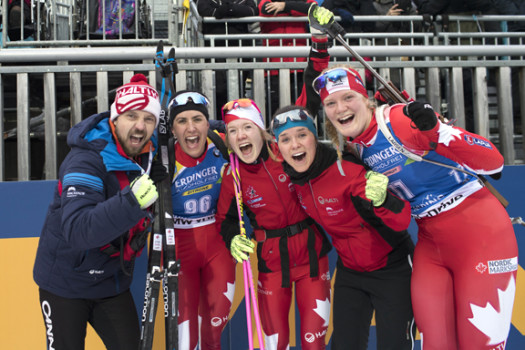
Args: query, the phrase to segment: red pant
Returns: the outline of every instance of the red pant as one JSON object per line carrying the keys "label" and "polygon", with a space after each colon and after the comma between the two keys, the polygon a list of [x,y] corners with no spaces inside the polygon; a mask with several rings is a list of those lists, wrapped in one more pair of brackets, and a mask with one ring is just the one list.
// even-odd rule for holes
{"label": "red pant", "polygon": [[[330,311],[330,282],[328,260],[326,256],[319,260],[319,276],[313,278],[309,277],[311,267],[307,264],[290,268],[290,281],[294,282],[296,298],[300,316],[301,330],[301,350],[325,349],[325,337],[328,327]],[[285,350],[289,348],[290,331],[288,318],[292,299],[292,288],[281,288],[282,279],[280,271],[268,273],[259,273],[258,300],[262,326],[266,335],[265,342],[267,350]]]}
{"label": "red pant", "polygon": [[482,189],[469,197],[457,207],[436,217],[418,220],[419,232],[415,250],[412,280],[412,300],[416,323],[422,335],[422,350],[491,349],[503,350],[509,332],[515,292],[518,250],[515,235],[507,212],[488,190]]}
{"label": "red pant", "polygon": [[221,333],[227,322],[234,294],[235,270],[235,263],[214,225],[205,226],[191,229],[175,229],[177,259],[180,259],[181,265],[179,276],[179,338],[180,350],[196,349],[199,339],[199,315],[202,319],[200,332],[201,338],[200,349],[221,349]]}

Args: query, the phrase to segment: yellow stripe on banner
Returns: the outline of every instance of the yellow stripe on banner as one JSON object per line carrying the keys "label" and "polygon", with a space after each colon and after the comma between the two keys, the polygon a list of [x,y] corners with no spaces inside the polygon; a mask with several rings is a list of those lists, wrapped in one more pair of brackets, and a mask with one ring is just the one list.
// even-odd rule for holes
{"label": "yellow stripe on banner", "polygon": [[518,264],[516,287],[516,293],[513,311],[512,319],[512,323],[521,335],[525,335],[525,276],[524,269]]}
{"label": "yellow stripe on banner", "polygon": [[[2,332],[0,343],[0,348],[8,350],[23,349],[46,349],[46,331],[42,314],[40,310],[38,287],[33,280],[33,267],[39,238],[14,238],[12,239],[0,239],[0,287],[0,308],[2,312],[0,319],[0,328]],[[104,350],[105,346],[90,326],[88,329],[86,343],[86,349],[95,350]]]}

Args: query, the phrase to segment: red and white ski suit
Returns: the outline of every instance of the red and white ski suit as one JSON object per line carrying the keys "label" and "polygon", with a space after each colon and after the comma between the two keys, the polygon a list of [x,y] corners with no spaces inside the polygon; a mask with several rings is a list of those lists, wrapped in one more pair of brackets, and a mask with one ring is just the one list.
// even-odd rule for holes
{"label": "red and white ski suit", "polygon": [[[272,160],[268,154],[267,148],[264,147],[256,164],[247,164],[240,162],[239,168],[244,207],[254,229],[257,242],[257,250],[259,277],[258,290],[258,300],[263,329],[266,335],[266,348],[270,350],[285,350],[289,348],[289,311],[292,304],[292,283],[295,283],[296,300],[299,309],[301,324],[301,347],[306,350],[325,349],[325,335],[328,327],[330,310],[330,278],[327,254],[331,247],[326,237],[302,209],[289,178],[284,172],[280,162]],[[238,216],[231,170],[227,167],[223,179],[216,218],[216,223],[229,249],[233,237],[239,233]]]}
{"label": "red and white ski suit", "polygon": [[[412,281],[412,299],[416,323],[422,335],[422,346],[424,350],[461,349],[497,350],[504,349],[510,326],[516,283],[518,253],[515,235],[507,212],[487,188],[480,185],[460,172],[423,162],[407,161],[406,157],[393,150],[382,134],[373,118],[370,127],[352,142],[358,145],[364,161],[374,168],[385,165],[381,171],[390,177],[390,183],[401,189],[400,194],[411,193],[414,197],[406,197],[411,203],[418,227],[418,241],[415,248]],[[408,148],[425,157],[442,158],[446,161],[451,160],[455,165],[479,174],[492,174],[502,171],[503,157],[491,142],[480,136],[440,122],[431,130],[422,132],[411,125],[411,120],[402,113],[403,105],[395,105],[385,110],[385,120],[398,140]]]}

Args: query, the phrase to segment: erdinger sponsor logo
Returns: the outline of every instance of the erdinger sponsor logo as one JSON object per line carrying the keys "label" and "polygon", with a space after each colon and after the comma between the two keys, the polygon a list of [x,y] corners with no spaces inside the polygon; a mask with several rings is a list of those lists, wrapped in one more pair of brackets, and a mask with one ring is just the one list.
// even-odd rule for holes
{"label": "erdinger sponsor logo", "polygon": [[198,185],[205,180],[209,181],[218,178],[217,168],[214,166],[203,169],[200,171],[187,176],[176,180],[175,184],[177,188],[190,185]]}
{"label": "erdinger sponsor logo", "polygon": [[470,145],[476,145],[484,147],[490,149],[492,149],[490,143],[482,139],[474,137],[475,136],[464,134],[464,138],[466,142]]}
{"label": "erdinger sponsor logo", "polygon": [[379,152],[373,154],[363,159],[364,162],[371,167],[390,158],[391,157],[399,154],[399,151],[393,146],[390,147],[385,149]]}
{"label": "erdinger sponsor logo", "polygon": [[213,327],[218,327],[222,325],[223,323],[227,323],[228,319],[228,316],[222,318],[220,317],[213,317],[210,322]]}
{"label": "erdinger sponsor logo", "polygon": [[304,337],[305,339],[308,343],[312,343],[316,340],[320,338],[324,338],[326,334],[327,331],[325,330],[321,332],[317,332],[313,333],[309,332],[305,333]]}
{"label": "erdinger sponsor logo", "polygon": [[70,198],[73,197],[80,196],[84,196],[85,194],[85,192],[81,191],[76,191],[78,190],[74,187],[73,186],[69,187],[66,193],[66,197]]}
{"label": "erdinger sponsor logo", "polygon": [[488,261],[487,266],[488,264],[488,273],[491,274],[497,274],[511,272],[516,271],[518,268],[518,261],[517,257],[507,259],[497,260]]}
{"label": "erdinger sponsor logo", "polygon": [[44,300],[41,306],[45,321],[46,327],[46,334],[48,342],[48,350],[53,350],[55,349],[53,345],[54,341],[53,326],[51,316],[51,307],[48,301]]}
{"label": "erdinger sponsor logo", "polygon": [[326,203],[327,204],[337,203],[339,202],[337,198],[325,198],[321,196],[318,196],[318,202],[323,205]]}

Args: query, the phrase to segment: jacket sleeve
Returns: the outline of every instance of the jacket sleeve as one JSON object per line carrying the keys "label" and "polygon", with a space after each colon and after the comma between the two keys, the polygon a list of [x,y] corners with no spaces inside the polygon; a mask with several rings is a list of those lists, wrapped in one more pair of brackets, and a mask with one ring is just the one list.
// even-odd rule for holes
{"label": "jacket sleeve", "polygon": [[347,194],[350,196],[355,207],[360,216],[382,234],[390,231],[399,232],[407,229],[411,220],[411,211],[409,203],[401,199],[389,191],[385,201],[380,207],[374,207],[371,202],[365,195],[366,177],[365,179],[366,169],[363,163],[352,154],[345,154],[343,162],[343,167],[344,171],[347,175],[352,177],[352,185],[350,188],[351,193]]}
{"label": "jacket sleeve", "polygon": [[100,247],[111,242],[126,232],[139,222],[139,220],[149,215],[148,211],[142,209],[128,186],[111,197],[107,197],[107,183],[113,181],[113,186],[118,186],[118,182],[112,173],[107,173],[99,155],[92,154],[87,157],[71,157],[61,173],[60,180],[62,187],[61,203],[62,215],[61,230],[66,241],[74,247],[83,250]]}
{"label": "jacket sleeve", "polygon": [[242,0],[240,1],[234,1],[231,6],[231,10],[228,15],[230,17],[237,17],[258,16],[259,12],[256,1],[254,0]]}
{"label": "jacket sleeve", "polygon": [[[314,117],[317,113],[321,105],[321,100],[319,95],[315,91],[312,86],[313,82],[328,65],[330,58],[327,48],[317,50],[312,47],[309,54],[308,64],[303,76],[304,81],[302,91],[296,102],[296,105],[302,106],[307,108]],[[324,44],[328,43],[328,36],[320,37],[312,34],[312,41],[317,43]]]}
{"label": "jacket sleeve", "polygon": [[425,151],[434,150],[439,154],[458,163],[467,169],[481,175],[488,175],[500,172],[502,170],[504,161],[503,157],[496,147],[487,139],[479,135],[467,131],[461,128],[445,124],[438,121],[437,125],[431,130],[425,131],[420,131],[411,125],[411,120],[402,113],[403,105],[397,105],[392,107],[390,114],[391,124],[394,132],[401,142],[410,149],[414,150]]}
{"label": "jacket sleeve", "polygon": [[220,0],[198,0],[197,4],[197,8],[200,16],[205,17],[211,17],[215,15],[215,12],[217,8],[221,6],[223,2]]}

